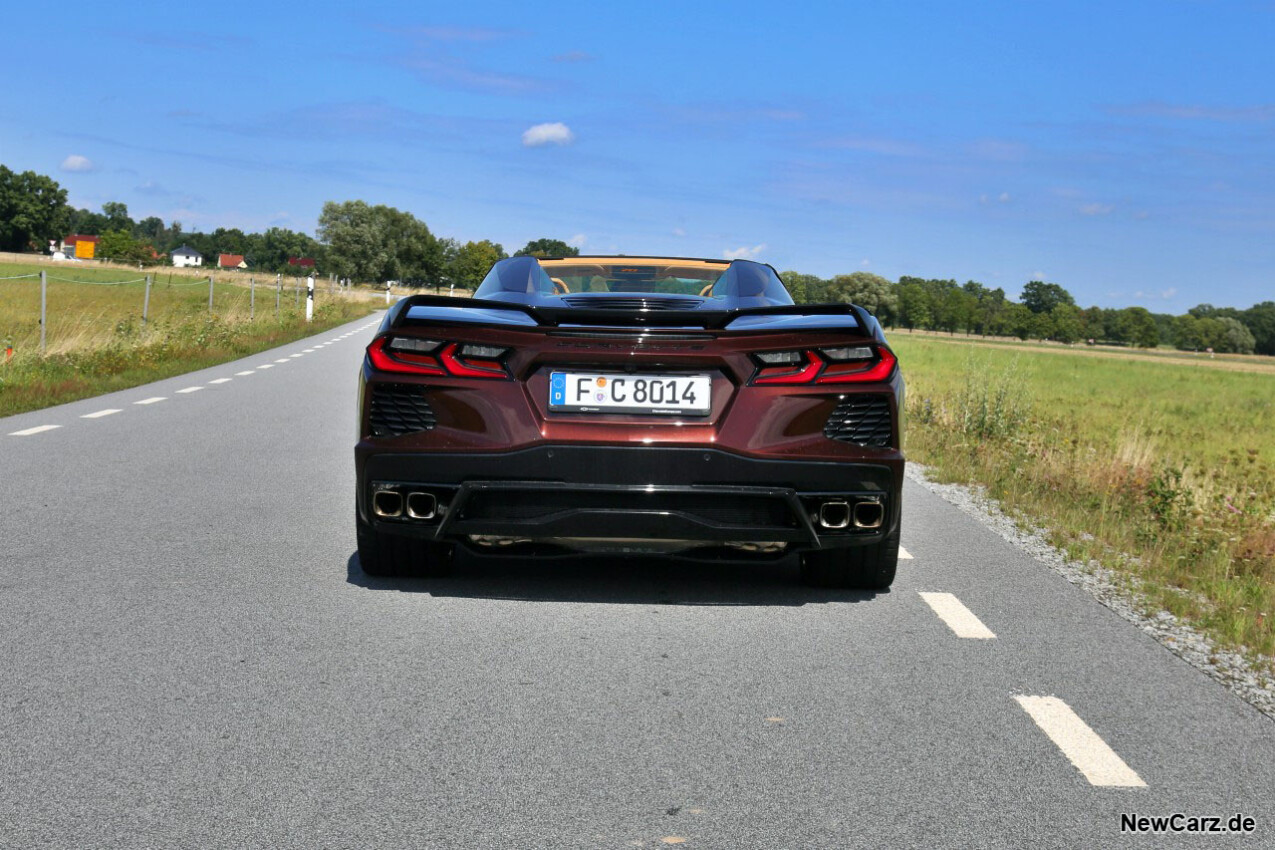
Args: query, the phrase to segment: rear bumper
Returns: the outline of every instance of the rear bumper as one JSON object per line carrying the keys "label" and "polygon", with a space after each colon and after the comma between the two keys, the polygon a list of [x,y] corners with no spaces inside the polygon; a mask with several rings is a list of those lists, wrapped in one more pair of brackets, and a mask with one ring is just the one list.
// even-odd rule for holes
{"label": "rear bumper", "polygon": [[[482,537],[538,541],[617,539],[648,541],[681,541],[691,545],[755,543],[780,544],[792,550],[875,543],[899,526],[903,455],[892,452],[870,462],[837,462],[755,459],[717,449],[572,445],[543,446],[507,453],[383,452],[364,441],[356,449],[359,512],[377,531],[442,540],[474,540]],[[373,508],[374,492],[426,493],[438,507],[432,516],[384,515]],[[879,511],[880,523],[867,528],[832,528],[820,523],[820,505],[868,503],[864,515]]]}

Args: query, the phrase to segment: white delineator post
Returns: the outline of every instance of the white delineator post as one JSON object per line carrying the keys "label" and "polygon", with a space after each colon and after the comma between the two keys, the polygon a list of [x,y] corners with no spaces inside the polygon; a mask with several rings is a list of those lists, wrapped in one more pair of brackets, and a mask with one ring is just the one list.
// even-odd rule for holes
{"label": "white delineator post", "polygon": [[307,277],[307,291],[306,314],[306,322],[312,321],[314,301],[315,285],[315,279],[312,274]]}
{"label": "white delineator post", "polygon": [[45,354],[46,346],[47,312],[47,272],[41,269],[40,276],[41,289],[40,302],[40,348],[41,354]]}
{"label": "white delineator post", "polygon": [[386,287],[386,303],[387,305],[391,303],[391,284],[387,280]]}

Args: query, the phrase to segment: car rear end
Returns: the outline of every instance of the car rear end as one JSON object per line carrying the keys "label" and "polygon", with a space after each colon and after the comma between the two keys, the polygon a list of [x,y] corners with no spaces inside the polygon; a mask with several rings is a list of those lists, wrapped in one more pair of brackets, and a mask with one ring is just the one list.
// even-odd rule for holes
{"label": "car rear end", "polygon": [[[742,299],[662,292],[577,292],[580,275],[555,277],[553,263],[545,263],[555,291],[522,301],[457,301],[418,296],[397,304],[367,350],[361,382],[359,442],[356,449],[358,520],[364,538],[397,537],[408,558],[437,559],[452,545],[514,553],[582,551],[744,557],[840,552],[806,557],[808,577],[820,583],[861,584],[840,565],[897,548],[903,459],[901,448],[903,377],[874,319],[855,307],[737,306]],[[701,272],[711,283],[727,272],[709,263]],[[831,575],[816,575],[824,561],[838,564]]]}

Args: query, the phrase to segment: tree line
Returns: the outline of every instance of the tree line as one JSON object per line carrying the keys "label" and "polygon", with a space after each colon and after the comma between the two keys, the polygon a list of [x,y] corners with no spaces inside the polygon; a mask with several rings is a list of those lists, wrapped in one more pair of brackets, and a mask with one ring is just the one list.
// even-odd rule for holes
{"label": "tree line", "polygon": [[[177,220],[168,224],[154,215],[135,222],[122,202],[107,202],[99,212],[69,207],[65,191],[52,178],[29,171],[19,175],[0,164],[0,251],[43,251],[50,240],[74,233],[99,236],[98,257],[146,264],[166,262],[170,251],[187,244],[214,264],[219,253],[243,255],[252,269],[303,275],[308,270],[287,264],[290,257],[313,258],[320,272],[360,281],[393,281],[409,286],[476,288],[493,263],[508,256],[500,243],[439,238],[412,213],[360,200],[324,203],[318,222],[317,237],[275,226],[262,233],[246,233],[236,228],[219,228],[210,233],[186,232]],[[1275,302],[1266,301],[1244,310],[1201,304],[1180,316],[1152,312],[1142,307],[1081,309],[1062,285],[1041,281],[1027,282],[1017,302],[1009,299],[1002,288],[989,289],[979,282],[901,277],[897,282],[863,271],[827,279],[790,270],[781,275],[798,303],[854,302],[873,312],[886,326],[1057,341],[1066,345],[1084,341],[1152,348],[1164,344],[1187,350],[1275,354]],[[577,256],[579,250],[560,240],[546,238],[529,241],[516,255]]]}
{"label": "tree line", "polygon": [[865,271],[826,279],[793,271],[780,274],[798,303],[833,302],[855,303],[868,309],[889,327],[1049,340],[1070,344],[1082,341],[1149,348],[1166,345],[1188,350],[1275,355],[1275,301],[1265,301],[1246,310],[1202,304],[1179,316],[1152,312],[1142,307],[1110,308],[1077,306],[1073,296],[1059,284],[1040,281],[1027,282],[1017,302],[1009,299],[1003,288],[990,289],[978,282],[902,277],[896,282]]}

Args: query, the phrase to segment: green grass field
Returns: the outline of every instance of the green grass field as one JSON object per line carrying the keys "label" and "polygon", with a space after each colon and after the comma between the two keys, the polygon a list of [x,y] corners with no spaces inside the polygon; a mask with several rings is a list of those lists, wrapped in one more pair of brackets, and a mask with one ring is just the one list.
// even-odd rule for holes
{"label": "green grass field", "polygon": [[210,313],[207,272],[193,274],[180,270],[154,270],[146,323],[142,322],[146,273],[116,268],[95,268],[86,264],[63,265],[0,263],[1,279],[47,271],[45,352],[40,351],[40,280],[36,277],[0,280],[0,417],[133,386],[233,359],[311,335],[370,313],[384,303],[360,294],[329,293],[323,285],[317,289],[314,322],[304,322],[304,282],[298,298],[294,280],[285,280],[277,311],[274,281],[256,287],[254,311],[251,290],[241,284],[215,283]]}
{"label": "green grass field", "polygon": [[1054,541],[1079,559],[1094,559],[1131,577],[1151,603],[1190,619],[1228,647],[1242,647],[1270,671],[1275,650],[1275,436],[1275,365],[1255,357],[1241,371],[1232,363],[1205,359],[1156,361],[1132,356],[971,344],[895,332],[890,338],[904,367],[908,383],[908,458],[932,466],[940,480],[982,484],[1013,513],[1053,531]]}

